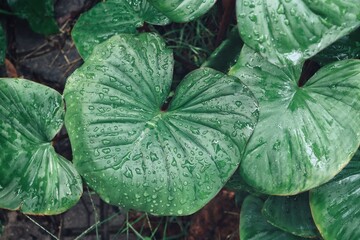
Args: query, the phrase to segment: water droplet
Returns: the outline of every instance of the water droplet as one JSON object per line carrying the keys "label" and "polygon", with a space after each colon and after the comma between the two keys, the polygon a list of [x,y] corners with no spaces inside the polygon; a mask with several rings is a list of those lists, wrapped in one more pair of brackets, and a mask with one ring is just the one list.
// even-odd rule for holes
{"label": "water droplet", "polygon": [[237,101],[235,102],[236,106],[240,107],[242,104],[242,102],[241,101]]}
{"label": "water droplet", "polygon": [[106,148],[102,149],[102,152],[105,154],[109,154],[111,151],[111,149],[109,148]]}
{"label": "water droplet", "polygon": [[158,160],[159,159],[157,155],[155,153],[151,152],[150,155],[151,162],[152,160],[153,162]]}
{"label": "water droplet", "polygon": [[284,6],[281,4],[279,4],[277,11],[278,14],[284,14],[285,13]]}
{"label": "water droplet", "polygon": [[127,167],[125,173],[124,171],[124,176],[128,178],[132,178],[133,176],[132,170],[131,169]]}

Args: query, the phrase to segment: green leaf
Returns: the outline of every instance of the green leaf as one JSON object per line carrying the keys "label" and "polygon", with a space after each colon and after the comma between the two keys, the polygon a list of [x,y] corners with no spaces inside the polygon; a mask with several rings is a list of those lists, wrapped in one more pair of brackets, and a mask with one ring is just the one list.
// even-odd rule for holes
{"label": "green leaf", "polygon": [[346,167],[333,180],[318,188],[310,191],[310,204],[314,220],[321,234],[325,240],[338,239],[360,239],[360,231],[359,227],[360,217],[360,206],[359,202],[360,196],[360,150],[357,153]]}
{"label": "green leaf", "polygon": [[216,195],[237,168],[246,143],[253,130],[258,114],[257,104],[251,92],[237,79],[208,68],[200,69],[189,74],[178,87],[167,110],[161,110],[169,94],[173,70],[173,62],[172,52],[166,48],[162,39],[156,35],[150,34],[135,35],[117,35],[95,48],[93,53],[81,68],[76,71],[68,80],[64,94],[67,104],[66,123],[73,149],[74,161],[77,169],[87,182],[106,202],[159,215],[186,215],[197,211]]}
{"label": "green leaf", "polygon": [[209,67],[225,73],[229,72],[229,68],[235,64],[240,54],[243,44],[243,43],[240,37],[237,27],[234,27],[231,31],[227,39],[221,43],[221,45],[215,49],[215,50],[211,55],[202,65],[202,67]]}
{"label": "green leaf", "polygon": [[257,2],[245,0],[237,0],[236,6],[239,31],[244,42],[252,48],[259,52],[272,63],[279,66],[285,66],[288,64],[296,65],[311,57],[337,40],[350,32],[360,26],[360,6],[358,0],[350,0],[344,1],[336,0],[332,1],[322,0],[315,1],[305,0],[266,0]]}
{"label": "green leaf", "polygon": [[357,30],[346,36],[340,39],[320,52],[312,58],[313,60],[317,62],[321,65],[325,65],[335,61],[349,59],[360,58],[360,28],[357,29]]}
{"label": "green leaf", "polygon": [[107,0],[107,1],[98,3],[98,4],[87,12],[81,15],[74,27],[72,31],[72,37],[81,56],[85,59],[90,55],[94,47],[100,43],[108,39],[112,36],[119,33],[136,33],[138,27],[140,27],[146,22],[159,25],[164,25],[169,23],[169,19],[154,8],[145,0]]}
{"label": "green leaf", "polygon": [[282,197],[276,196],[271,196],[266,200],[262,210],[263,215],[265,216],[268,222],[284,231],[288,232],[301,237],[311,238],[319,236],[318,230],[317,229],[312,218],[311,212],[309,204],[309,194],[310,193],[306,192],[295,196]]}
{"label": "green leaf", "polygon": [[32,30],[36,32],[41,34],[48,35],[54,34],[58,32],[58,27],[54,17],[54,1],[52,0],[7,0],[10,7],[18,17],[25,19],[28,21]]}
{"label": "green leaf", "polygon": [[304,239],[304,238],[293,235],[275,227],[266,221],[266,218],[262,215],[261,210],[264,204],[261,199],[250,195],[251,196],[246,197],[244,201],[241,209],[240,218],[240,239],[243,240],[296,240]]}
{"label": "green leaf", "polygon": [[245,181],[260,192],[272,195],[293,195],[318,186],[328,181],[339,172],[349,161],[358,148],[360,141],[360,60],[344,60],[326,66],[321,69],[302,86],[298,87],[298,79],[300,78],[301,66],[281,68],[271,64],[248,47],[244,47],[237,64],[230,70],[230,74],[239,77],[253,92],[259,101],[260,113],[259,122],[246,148],[240,167],[240,173]]}
{"label": "green leaf", "polygon": [[0,208],[5,208],[13,210],[19,209],[22,213],[48,215],[61,213],[73,206],[79,199],[82,193],[82,185],[80,177],[71,163],[56,153],[50,142],[63,125],[64,106],[61,95],[57,92],[45,86],[23,79],[0,79],[0,144],[1,148],[0,155]]}
{"label": "green leaf", "polygon": [[148,0],[149,4],[150,3],[165,15],[175,22],[188,22],[193,20],[199,17],[204,14],[215,4],[216,0],[166,0],[168,1],[160,0]]}
{"label": "green leaf", "polygon": [[3,28],[1,24],[0,25],[0,65],[4,63],[6,54],[7,45],[6,40],[6,36]]}

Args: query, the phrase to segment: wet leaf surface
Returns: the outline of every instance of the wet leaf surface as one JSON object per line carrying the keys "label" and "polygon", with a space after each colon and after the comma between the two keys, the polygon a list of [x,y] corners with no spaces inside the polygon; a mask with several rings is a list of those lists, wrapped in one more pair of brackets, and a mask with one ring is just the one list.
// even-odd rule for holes
{"label": "wet leaf surface", "polygon": [[247,196],[242,205],[240,216],[240,240],[274,240],[272,239],[280,240],[296,240],[307,239],[300,237],[296,236],[275,227],[267,222],[266,218],[262,215],[261,211],[263,207],[264,202],[259,198],[252,196]]}
{"label": "wet leaf surface", "polygon": [[1,146],[0,159],[1,176],[0,181],[0,207],[14,210],[16,209],[29,214],[43,214],[47,215],[60,213],[72,207],[79,199],[82,193],[82,186],[80,177],[71,163],[56,153],[50,142],[63,125],[64,107],[61,95],[48,87],[23,79],[0,79],[0,142]]}
{"label": "wet leaf surface", "polygon": [[317,54],[311,59],[323,66],[332,62],[348,59],[360,59],[360,28],[359,28],[348,35],[343,37]]}
{"label": "wet leaf surface", "polygon": [[332,1],[321,0],[317,1],[301,0],[271,0],[259,1],[237,0],[236,6],[239,31],[244,42],[251,47],[260,53],[272,63],[279,66],[285,66],[288,64],[296,65],[311,57],[334,42],[338,39],[348,34],[360,25],[360,6],[358,0],[338,1],[340,0]]}
{"label": "wet leaf surface", "polygon": [[72,31],[72,36],[76,46],[81,56],[85,59],[89,56],[95,46],[100,43],[108,39],[112,36],[119,33],[136,33],[138,28],[142,26],[146,22],[159,25],[164,25],[170,22],[169,19],[162,14],[153,7],[145,0],[109,0],[105,2],[101,2],[87,12],[82,14],[76,23]]}
{"label": "wet leaf surface", "polygon": [[302,86],[297,86],[301,71],[301,66],[289,66],[283,69],[271,64],[248,47],[244,47],[237,64],[230,70],[230,74],[235,75],[249,87],[259,101],[260,113],[259,122],[246,148],[240,167],[240,174],[246,182],[260,192],[277,195],[293,195],[318,186],[328,181],[338,173],[349,161],[358,148],[360,141],[360,91],[360,60],[344,60],[326,66],[321,69]]}
{"label": "wet leaf surface", "polygon": [[277,227],[285,231],[297,236],[308,238],[313,238],[320,236],[312,218],[309,202],[309,194],[310,193],[306,192],[301,194],[293,196],[282,197],[278,196],[270,196],[265,202],[262,210],[262,214],[264,215],[268,222]]}
{"label": "wet leaf surface", "polygon": [[87,182],[106,202],[159,215],[186,215],[197,211],[216,195],[237,168],[245,145],[252,132],[257,120],[258,114],[257,104],[251,92],[237,79],[208,68],[199,69],[191,73],[180,83],[168,108],[163,110],[163,105],[169,95],[173,68],[172,52],[166,48],[162,39],[152,34],[141,34],[136,37],[132,35],[118,35],[99,45],[83,66],[76,71],[68,80],[64,94],[67,105],[66,124],[72,145],[75,165]]}
{"label": "wet leaf surface", "polygon": [[166,1],[160,0],[147,0],[154,6],[165,15],[175,22],[186,22],[191,21],[199,17],[205,13],[215,4],[215,0],[171,0]]}
{"label": "wet leaf surface", "polygon": [[310,191],[310,202],[311,210],[316,224],[324,239],[360,239],[360,234],[358,224],[360,220],[359,200],[360,196],[360,152],[359,150],[350,162],[334,179],[318,188]]}

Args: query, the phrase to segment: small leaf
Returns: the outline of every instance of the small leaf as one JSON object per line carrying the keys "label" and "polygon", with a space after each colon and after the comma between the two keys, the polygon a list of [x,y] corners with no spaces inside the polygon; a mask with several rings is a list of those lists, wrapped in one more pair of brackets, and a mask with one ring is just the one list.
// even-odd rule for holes
{"label": "small leaf", "polygon": [[355,29],[360,26],[360,5],[358,0],[337,1],[317,0],[319,1],[299,0],[266,0],[257,2],[245,0],[237,0],[236,6],[239,31],[244,42],[252,48],[261,53],[262,56],[272,63],[279,66],[285,66],[289,64],[295,65],[300,64],[334,42],[338,39],[348,34]]}
{"label": "small leaf", "polygon": [[268,222],[284,231],[291,233],[295,235],[307,238],[313,238],[319,236],[318,230],[317,229],[312,218],[311,212],[309,204],[309,194],[310,193],[306,192],[295,196],[279,197],[281,196],[271,196],[266,200],[262,210],[263,215],[265,216]]}
{"label": "small leaf", "polygon": [[51,144],[52,139],[62,126],[64,111],[64,107],[61,95],[48,87],[23,79],[0,79],[0,144],[1,148],[0,155],[0,207],[14,210],[18,209],[22,212],[28,214],[39,214],[44,215],[57,214],[65,211],[74,205],[80,198],[82,191],[81,179],[72,164],[56,153]]}
{"label": "small leaf", "polygon": [[237,79],[208,68],[200,69],[189,74],[178,87],[167,110],[161,110],[169,94],[174,63],[171,51],[165,47],[164,41],[156,35],[150,34],[135,35],[118,35],[97,46],[92,54],[82,67],[77,70],[68,80],[64,94],[67,104],[66,123],[73,149],[75,165],[86,181],[106,202],[159,215],[185,215],[193,213],[202,207],[219,192],[238,166],[242,151],[256,124],[258,111],[256,101],[250,91]]}
{"label": "small leaf", "polygon": [[149,4],[150,3],[165,15],[175,22],[188,22],[193,20],[203,15],[215,4],[216,0],[166,0],[168,1],[160,0],[148,0]]}
{"label": "small leaf", "polygon": [[310,204],[315,223],[325,240],[338,239],[360,239],[360,231],[359,227],[360,217],[360,206],[359,202],[360,196],[360,149],[347,166],[331,181],[317,188],[310,191]]}
{"label": "small leaf", "polygon": [[81,15],[77,21],[72,31],[72,36],[76,46],[81,56],[85,59],[89,56],[95,46],[100,43],[108,39],[112,36],[119,33],[137,33],[136,29],[141,26],[146,22],[159,25],[164,25],[169,23],[169,19],[162,14],[153,7],[145,0],[107,0],[107,1],[98,3],[98,4],[87,12]]}
{"label": "small leaf", "polygon": [[250,195],[251,196],[246,197],[244,201],[241,209],[240,218],[240,240],[275,240],[300,240],[304,238],[293,235],[280,229],[275,227],[266,221],[266,218],[262,215],[261,210],[264,204],[261,199]]}
{"label": "small leaf", "polygon": [[202,67],[209,67],[225,73],[229,72],[229,68],[235,64],[240,54],[243,44],[238,31],[237,27],[234,27],[231,31],[227,39],[222,42],[220,46],[216,48],[209,58],[202,64]]}
{"label": "small leaf", "polygon": [[29,23],[32,30],[38,33],[46,35],[54,34],[58,32],[58,27],[54,17],[54,0],[7,0],[10,7],[17,16],[21,18],[26,19]]}
{"label": "small leaf", "polygon": [[230,74],[236,76],[250,88],[259,101],[260,111],[259,122],[246,148],[240,167],[240,174],[247,183],[259,191],[267,194],[278,195],[294,195],[318,186],[330,180],[348,163],[360,144],[360,82],[360,60],[344,60],[326,66],[321,69],[302,86],[298,86],[302,66],[289,66],[283,69],[271,64],[251,49],[245,46],[236,65],[230,70]]}

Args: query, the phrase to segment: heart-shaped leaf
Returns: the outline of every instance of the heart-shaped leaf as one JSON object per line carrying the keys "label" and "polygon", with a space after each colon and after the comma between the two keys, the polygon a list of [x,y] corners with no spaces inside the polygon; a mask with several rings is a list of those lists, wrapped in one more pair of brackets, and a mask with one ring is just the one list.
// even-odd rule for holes
{"label": "heart-shaped leaf", "polygon": [[244,201],[241,209],[240,218],[240,239],[243,240],[297,240],[305,239],[304,238],[293,235],[278,228],[274,226],[267,222],[266,218],[262,215],[261,211],[264,205],[263,201],[259,198],[249,195],[251,196],[246,197]]}
{"label": "heart-shaped leaf", "polygon": [[163,0],[147,0],[149,2],[165,15],[175,22],[188,22],[193,20],[199,17],[204,14],[215,4],[216,0],[189,0],[183,1],[185,0],[169,0],[165,1]]}
{"label": "heart-shaped leaf", "polygon": [[7,0],[8,4],[17,16],[21,18],[26,19],[29,23],[31,28],[36,32],[42,34],[48,35],[53,34],[58,32],[58,28],[57,23],[54,17],[54,0],[28,0],[24,1],[16,0]]}
{"label": "heart-shaped leaf", "polygon": [[325,240],[338,239],[360,239],[360,231],[359,227],[360,217],[360,201],[360,149],[347,166],[332,180],[330,182],[315,189],[310,191],[310,204],[314,220],[321,234]]}
{"label": "heart-shaped leaf", "polygon": [[71,163],[56,153],[50,142],[63,125],[64,106],[61,95],[57,92],[45,86],[23,79],[0,79],[0,144],[1,148],[0,155],[0,207],[14,210],[18,209],[26,214],[55,214],[63,212],[73,206],[79,199],[82,193],[82,185],[80,177]]}
{"label": "heart-shaped leaf", "polygon": [[318,186],[328,181],[340,171],[349,161],[358,148],[360,140],[360,60],[344,60],[326,66],[321,69],[302,86],[297,86],[301,71],[301,66],[281,68],[271,64],[248,47],[244,47],[237,64],[230,70],[231,74],[237,76],[252,90],[259,101],[260,113],[259,122],[246,148],[240,167],[240,173],[245,181],[259,191],[264,193],[278,195],[293,195]]}
{"label": "heart-shaped leaf", "polygon": [[262,210],[263,214],[269,223],[285,231],[301,237],[312,238],[319,236],[318,230],[317,229],[312,218],[311,212],[309,204],[309,194],[310,193],[306,192],[295,196],[282,197],[278,196],[271,196],[266,200]]}
{"label": "heart-shaped leaf", "polygon": [[107,1],[98,3],[98,4],[87,12],[81,15],[74,27],[72,31],[72,37],[81,56],[85,59],[89,56],[95,46],[108,39],[112,36],[119,33],[136,33],[136,29],[141,26],[146,22],[159,25],[164,25],[169,23],[169,19],[151,5],[145,0],[107,0]]}
{"label": "heart-shaped leaf", "polygon": [[258,51],[272,63],[279,66],[285,66],[289,63],[296,65],[311,57],[338,39],[360,26],[360,5],[358,0],[336,1],[332,1],[320,0],[316,1],[304,0],[269,0],[259,1],[237,0],[236,5],[238,24],[241,36],[245,43],[257,51]]}
{"label": "heart-shaped leaf", "polygon": [[75,165],[90,186],[107,202],[160,215],[184,215],[192,213],[206,204],[223,186],[237,168],[245,145],[253,130],[258,114],[257,104],[251,92],[237,79],[208,68],[196,70],[187,76],[179,86],[167,110],[161,109],[169,94],[173,70],[173,58],[171,52],[160,37],[152,34],[142,34],[138,36],[130,35],[117,35],[95,48],[93,53],[81,68],[76,71],[68,80],[64,94],[67,104],[66,123],[73,149]]}

